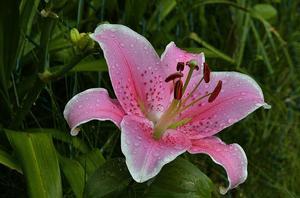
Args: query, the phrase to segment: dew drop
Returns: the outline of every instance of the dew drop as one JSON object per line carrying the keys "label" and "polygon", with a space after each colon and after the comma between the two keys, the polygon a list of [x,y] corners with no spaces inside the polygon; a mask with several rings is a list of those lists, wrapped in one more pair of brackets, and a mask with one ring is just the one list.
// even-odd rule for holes
{"label": "dew drop", "polygon": [[141,144],[139,142],[135,142],[134,145],[135,146],[137,147]]}

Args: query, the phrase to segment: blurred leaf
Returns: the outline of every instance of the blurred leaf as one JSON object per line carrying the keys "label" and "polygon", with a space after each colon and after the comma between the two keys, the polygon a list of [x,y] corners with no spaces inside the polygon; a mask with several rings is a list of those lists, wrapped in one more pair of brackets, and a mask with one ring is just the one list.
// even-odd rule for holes
{"label": "blurred leaf", "polygon": [[191,33],[189,36],[189,38],[204,46],[206,48],[212,52],[220,58],[226,61],[231,63],[235,63],[234,59],[233,59],[224,53],[214,47],[206,42],[202,39],[195,33]]}
{"label": "blurred leaf", "polygon": [[156,29],[157,27],[166,17],[176,6],[176,0],[165,0],[163,1],[159,1],[156,8],[155,12],[152,15],[149,21],[148,22],[148,27],[150,31],[152,31]]}
{"label": "blurred leaf", "polygon": [[263,19],[268,20],[272,19],[276,17],[277,17],[277,11],[272,5],[268,4],[257,4],[253,7],[253,11],[256,15],[257,14],[263,18]]}
{"label": "blurred leaf", "polygon": [[17,158],[22,168],[25,177],[27,182],[27,187],[29,196],[33,198],[54,197],[62,197],[62,190],[60,174],[59,166],[57,157],[55,149],[50,135],[43,133],[35,133],[19,132],[10,130],[6,130],[6,134],[13,148],[16,153]]}
{"label": "blurred leaf", "polygon": [[11,85],[10,82],[11,72],[16,66],[16,57],[20,31],[19,26],[19,1],[13,1],[7,0],[9,1],[0,1],[0,105],[0,121],[1,119],[6,126],[9,121],[11,114],[11,102],[9,96],[8,89]]}
{"label": "blurred leaf", "polygon": [[259,34],[252,20],[250,20],[250,22],[251,28],[254,34],[254,36],[256,40],[258,49],[261,51],[261,54],[269,72],[270,73],[272,74],[274,72],[268,56],[265,48],[264,44],[263,44]]}
{"label": "blurred leaf", "polygon": [[20,25],[23,32],[23,34],[28,35],[30,34],[31,29],[34,17],[37,12],[38,14],[38,10],[37,9],[40,2],[40,0],[22,0],[20,6]]}
{"label": "blurred leaf", "polygon": [[179,158],[164,167],[162,171],[156,177],[151,185],[149,190],[146,194],[146,197],[150,197],[163,198],[167,197],[178,198],[203,198],[203,197],[207,198],[211,197],[211,194],[213,190],[213,185],[210,179],[195,166],[187,160]]}
{"label": "blurred leaf", "polygon": [[92,175],[98,167],[99,168],[105,161],[105,159],[102,154],[100,150],[96,148],[95,149],[85,154],[81,155],[78,159],[78,160],[82,166],[86,171],[88,176]]}
{"label": "blurred leaf", "polygon": [[69,159],[65,157],[60,156],[59,159],[61,168],[69,183],[76,197],[80,198],[84,195],[83,194],[85,183],[85,173],[84,169],[79,162],[75,160]]}
{"label": "blurred leaf", "polygon": [[3,84],[7,87],[8,80],[11,72],[15,67],[16,59],[16,53],[18,45],[20,31],[19,26],[19,1],[0,1],[0,68],[1,80]]}
{"label": "blurred leaf", "polygon": [[71,71],[78,72],[92,72],[107,71],[107,67],[106,62],[104,59],[100,59],[96,60],[84,60],[77,64]]}
{"label": "blurred leaf", "polygon": [[125,23],[133,29],[136,29],[139,25],[143,19],[143,16],[146,10],[148,3],[149,0],[129,0],[125,1],[125,10],[124,15],[125,13],[124,19],[125,17]]}
{"label": "blurred leaf", "polygon": [[20,173],[22,173],[22,171],[17,161],[13,156],[6,152],[2,150],[0,150],[0,164],[2,164],[7,167],[11,169],[15,170]]}
{"label": "blurred leaf", "polygon": [[98,169],[88,180],[84,194],[84,197],[89,198],[98,198],[107,196],[108,197],[113,197],[113,194],[115,194],[119,192],[127,186],[131,180],[131,177],[129,173],[124,160],[120,159],[113,159],[108,161],[100,167]]}

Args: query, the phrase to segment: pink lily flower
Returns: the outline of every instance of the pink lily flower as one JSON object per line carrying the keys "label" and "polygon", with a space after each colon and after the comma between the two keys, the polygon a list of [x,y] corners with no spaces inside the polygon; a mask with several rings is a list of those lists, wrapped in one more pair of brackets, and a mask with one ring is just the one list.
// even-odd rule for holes
{"label": "pink lily flower", "polygon": [[79,131],[78,126],[91,120],[110,120],[121,129],[121,149],[126,158],[126,164],[134,180],[138,182],[144,182],[157,175],[163,166],[173,160],[178,156],[186,151],[193,154],[202,153],[207,154],[218,164],[224,167],[228,176],[229,186],[220,190],[223,194],[245,181],[247,176],[247,160],[244,150],[237,144],[226,144],[214,135],[223,129],[242,119],[261,106],[268,108],[269,106],[265,103],[262,91],[258,84],[249,76],[236,72],[211,72],[205,60],[203,53],[193,54],[177,48],[174,42],[169,43],[160,59],[151,45],[145,38],[127,27],[120,25],[105,24],[99,25],[91,37],[100,44],[107,62],[110,76],[117,99],[111,99],[105,89],[101,88],[89,89],[73,97],[65,107],[64,116],[70,126],[72,135],[76,135]]}

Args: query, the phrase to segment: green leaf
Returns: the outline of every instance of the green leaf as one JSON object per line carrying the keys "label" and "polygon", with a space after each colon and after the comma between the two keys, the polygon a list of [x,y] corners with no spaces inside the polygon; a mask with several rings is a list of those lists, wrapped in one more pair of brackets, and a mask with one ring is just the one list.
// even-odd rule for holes
{"label": "green leaf", "polygon": [[180,198],[201,198],[205,197],[206,198],[210,197],[213,190],[213,185],[210,179],[195,166],[187,160],[179,158],[173,162],[165,166],[155,179],[151,185],[149,190],[146,194],[146,197],[165,198],[165,197]]}
{"label": "green leaf", "polygon": [[100,167],[105,161],[105,159],[102,154],[100,150],[96,148],[96,149],[93,150],[85,154],[81,155],[78,159],[78,160],[84,168],[86,171],[88,176],[94,173],[96,169]]}
{"label": "green leaf", "polygon": [[109,161],[108,161],[100,167],[98,169],[88,180],[84,194],[84,197],[89,198],[99,198],[104,197],[106,196],[111,197],[119,192],[127,186],[131,180],[131,177],[128,171],[124,160],[122,159],[113,159]]}
{"label": "green leaf", "polygon": [[0,164],[2,164],[7,167],[14,170],[19,171],[17,172],[22,173],[22,171],[17,161],[13,156],[6,152],[2,150],[0,150]]}
{"label": "green leaf", "polygon": [[85,183],[85,171],[84,169],[79,162],[75,160],[69,159],[65,157],[60,156],[59,159],[61,168],[62,168],[63,173],[67,179],[76,197],[80,198],[84,195],[83,194]]}
{"label": "green leaf", "polygon": [[60,164],[62,168],[63,172],[76,196],[77,197],[82,197],[83,195],[84,188],[86,181],[87,178],[94,173],[96,169],[100,167],[105,161],[104,156],[103,158],[102,154],[99,149],[96,149],[84,154],[77,158],[77,160],[73,160],[60,156],[59,161],[60,159]]}
{"label": "green leaf", "polygon": [[45,133],[35,133],[19,132],[10,130],[6,130],[6,134],[13,148],[16,153],[17,158],[22,168],[26,180],[29,197],[35,198],[54,197],[62,197],[62,190],[60,173],[58,161],[55,148],[52,141],[51,136]]}
{"label": "green leaf", "polygon": [[255,15],[256,14],[262,17],[263,19],[268,20],[272,19],[277,17],[277,11],[272,5],[268,4],[257,4],[253,7],[253,11]]}

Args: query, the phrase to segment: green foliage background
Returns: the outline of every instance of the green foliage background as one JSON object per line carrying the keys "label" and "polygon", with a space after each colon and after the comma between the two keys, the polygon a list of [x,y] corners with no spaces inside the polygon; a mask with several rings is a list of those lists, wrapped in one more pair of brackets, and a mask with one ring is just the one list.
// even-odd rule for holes
{"label": "green foliage background", "polygon": [[[276,0],[252,1],[240,0],[233,1],[225,0],[123,0],[44,0],[3,0],[0,4],[0,165],[0,187],[1,197],[87,197],[209,197],[211,193],[213,197],[220,197],[218,186],[225,185],[226,177],[225,171],[206,156],[185,154],[179,159],[165,167],[158,177],[146,184],[138,184],[133,181],[127,171],[120,148],[120,134],[117,128],[109,122],[91,122],[84,125],[79,137],[71,137],[62,113],[64,106],[71,97],[77,93],[91,87],[105,87],[114,95],[108,76],[106,63],[98,46],[91,50],[86,48],[79,50],[70,40],[70,29],[75,27],[81,32],[93,32],[97,24],[105,22],[124,24],[146,37],[160,53],[170,41],[175,41],[178,46],[194,52],[204,51],[207,59],[213,70],[236,70],[250,75],[261,85],[267,102],[272,105],[272,109],[267,111],[260,109],[237,124],[223,131],[220,135],[225,142],[230,143],[237,142],[245,149],[249,163],[247,181],[238,188],[229,192],[225,197],[300,197],[300,131],[299,127],[300,91],[300,25],[300,2],[295,0]],[[171,180],[178,171],[181,175]]]}

